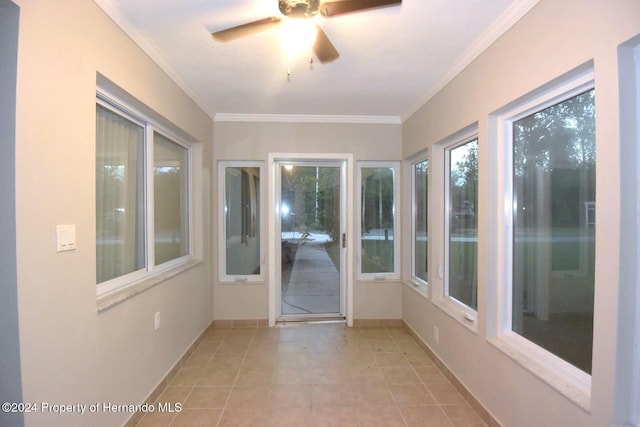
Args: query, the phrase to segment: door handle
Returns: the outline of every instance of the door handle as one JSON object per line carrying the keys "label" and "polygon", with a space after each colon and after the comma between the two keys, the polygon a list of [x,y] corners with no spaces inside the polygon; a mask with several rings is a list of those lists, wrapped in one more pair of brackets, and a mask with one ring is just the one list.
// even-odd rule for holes
{"label": "door handle", "polygon": [[346,233],[342,233],[342,247],[345,248],[347,247],[347,237]]}

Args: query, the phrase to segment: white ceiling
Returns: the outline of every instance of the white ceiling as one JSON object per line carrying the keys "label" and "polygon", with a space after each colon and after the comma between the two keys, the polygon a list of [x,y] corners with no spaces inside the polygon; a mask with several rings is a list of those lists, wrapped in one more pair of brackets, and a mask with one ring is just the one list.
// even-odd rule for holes
{"label": "white ceiling", "polygon": [[[277,0],[95,0],[213,119],[232,120],[248,117],[306,116],[320,118],[346,118],[379,121],[401,122],[414,112],[532,7],[539,0],[403,0],[402,5],[329,18],[315,17],[339,52],[341,57],[329,64],[309,64],[308,57],[289,62],[281,47],[278,28],[226,43],[213,41],[211,32],[271,16],[280,16]],[[292,75],[286,78],[289,67]]]}

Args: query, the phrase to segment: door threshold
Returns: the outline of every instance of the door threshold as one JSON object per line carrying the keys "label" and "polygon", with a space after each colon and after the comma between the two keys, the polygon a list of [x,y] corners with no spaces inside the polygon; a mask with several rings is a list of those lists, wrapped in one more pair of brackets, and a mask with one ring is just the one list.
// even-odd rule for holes
{"label": "door threshold", "polygon": [[303,318],[295,319],[296,318],[283,319],[277,320],[275,326],[277,327],[292,326],[296,325],[321,324],[333,324],[346,323],[346,318],[343,316],[339,316],[335,317],[330,317],[314,319],[307,318]]}

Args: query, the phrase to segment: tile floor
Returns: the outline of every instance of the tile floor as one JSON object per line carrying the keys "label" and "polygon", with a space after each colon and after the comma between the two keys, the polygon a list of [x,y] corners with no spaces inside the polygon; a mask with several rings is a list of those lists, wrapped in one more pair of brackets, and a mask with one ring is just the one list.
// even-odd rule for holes
{"label": "tile floor", "polygon": [[399,328],[347,328],[341,323],[322,324],[293,324],[272,328],[211,329],[158,398],[158,402],[182,403],[183,409],[177,413],[149,413],[140,420],[138,427],[161,426],[210,426],[214,427],[243,426],[347,427],[486,426],[405,329]]}

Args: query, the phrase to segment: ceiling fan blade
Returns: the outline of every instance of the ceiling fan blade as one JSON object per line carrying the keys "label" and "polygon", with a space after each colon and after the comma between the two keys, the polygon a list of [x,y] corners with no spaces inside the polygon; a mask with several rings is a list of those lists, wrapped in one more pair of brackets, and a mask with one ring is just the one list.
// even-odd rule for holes
{"label": "ceiling fan blade", "polygon": [[212,33],[212,37],[216,40],[223,42],[231,41],[243,37],[255,34],[262,31],[272,28],[280,24],[281,19],[276,17],[270,17],[248,23]]}
{"label": "ceiling fan blade", "polygon": [[399,5],[403,2],[400,0],[340,0],[336,1],[329,1],[325,2],[320,5],[320,11],[323,16],[331,17],[343,14],[390,6]]}
{"label": "ceiling fan blade", "polygon": [[321,28],[320,26],[316,24],[317,30],[317,34],[316,39],[313,46],[313,52],[317,57],[319,61],[323,64],[331,62],[335,60],[339,57],[339,53],[329,39],[325,32]]}

